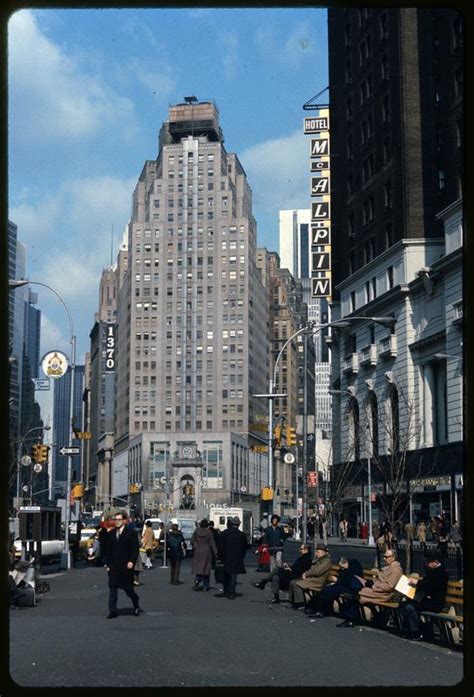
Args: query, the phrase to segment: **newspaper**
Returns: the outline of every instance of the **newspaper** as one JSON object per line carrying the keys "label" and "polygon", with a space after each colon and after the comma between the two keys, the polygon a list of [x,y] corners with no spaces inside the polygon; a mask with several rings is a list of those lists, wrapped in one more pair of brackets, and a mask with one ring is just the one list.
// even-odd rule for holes
{"label": "newspaper", "polygon": [[395,585],[395,590],[411,599],[413,599],[415,595],[416,591],[416,587],[409,584],[410,578],[405,575],[402,575],[399,580],[396,586]]}

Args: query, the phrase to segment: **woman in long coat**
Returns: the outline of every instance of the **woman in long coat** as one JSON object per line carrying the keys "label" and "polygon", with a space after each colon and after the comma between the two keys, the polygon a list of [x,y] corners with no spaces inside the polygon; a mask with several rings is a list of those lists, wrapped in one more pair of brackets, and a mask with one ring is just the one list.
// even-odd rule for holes
{"label": "woman in long coat", "polygon": [[200,522],[199,528],[197,528],[193,534],[191,541],[193,552],[192,570],[195,575],[194,590],[198,591],[202,590],[209,591],[210,574],[213,556],[217,556],[217,549],[214,540],[214,536],[208,526],[208,521],[205,519]]}

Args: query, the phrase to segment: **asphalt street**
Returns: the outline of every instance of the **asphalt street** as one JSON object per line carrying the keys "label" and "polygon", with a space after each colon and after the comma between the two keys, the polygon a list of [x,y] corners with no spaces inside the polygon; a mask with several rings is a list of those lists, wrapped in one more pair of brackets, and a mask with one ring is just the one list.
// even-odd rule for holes
{"label": "asphalt street", "polygon": [[14,682],[23,687],[42,687],[239,686],[452,686],[461,681],[463,674],[463,652],[423,642],[413,643],[394,634],[364,626],[346,629],[338,628],[339,618],[329,617],[311,623],[303,613],[291,610],[286,602],[270,606],[271,590],[260,591],[250,584],[263,576],[255,572],[255,556],[249,553],[248,574],[239,576],[238,593],[243,594],[234,600],[214,598],[218,588],[214,582],[211,592],[193,592],[190,559],[184,562],[181,576],[182,586],[169,585],[169,569],[161,568],[160,560],[152,570],[141,573],[143,585],[138,588],[143,614],[133,617],[129,599],[119,591],[119,618],[107,620],[107,577],[104,569],[84,567],[47,575],[51,591],[40,596],[37,607],[15,609],[10,612],[10,672]]}

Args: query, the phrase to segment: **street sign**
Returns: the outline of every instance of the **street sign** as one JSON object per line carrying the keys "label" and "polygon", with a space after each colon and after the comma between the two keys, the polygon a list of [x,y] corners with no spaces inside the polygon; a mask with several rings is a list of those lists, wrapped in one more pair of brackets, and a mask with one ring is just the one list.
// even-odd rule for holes
{"label": "street sign", "polygon": [[240,489],[240,490],[242,493],[246,493],[247,492],[247,488],[244,486],[243,485]]}
{"label": "street sign", "polygon": [[21,464],[25,466],[29,466],[30,465],[32,461],[30,456],[26,455],[21,458]]}
{"label": "street sign", "polygon": [[295,456],[291,453],[286,453],[284,457],[284,460],[286,464],[291,464],[295,462]]}
{"label": "street sign", "polygon": [[33,466],[34,473],[40,473],[42,470],[43,469],[41,464],[38,463]]}
{"label": "street sign", "polygon": [[61,455],[76,455],[80,453],[80,448],[78,447],[72,446],[74,447],[69,447],[63,446],[59,451]]}

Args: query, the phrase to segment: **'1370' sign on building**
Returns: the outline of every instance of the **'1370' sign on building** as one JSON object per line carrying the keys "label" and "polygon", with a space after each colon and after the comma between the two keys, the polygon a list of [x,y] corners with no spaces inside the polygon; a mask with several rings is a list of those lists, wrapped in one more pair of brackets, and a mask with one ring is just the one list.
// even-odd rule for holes
{"label": "'1370' sign on building", "polygon": [[330,149],[329,108],[320,108],[314,116],[304,118],[304,133],[312,136],[310,149],[311,165],[311,262],[312,296],[316,298],[325,298],[330,299],[332,294],[331,275],[331,205],[330,182]]}

